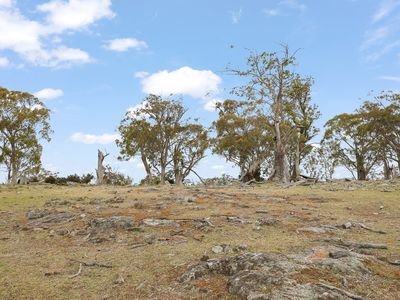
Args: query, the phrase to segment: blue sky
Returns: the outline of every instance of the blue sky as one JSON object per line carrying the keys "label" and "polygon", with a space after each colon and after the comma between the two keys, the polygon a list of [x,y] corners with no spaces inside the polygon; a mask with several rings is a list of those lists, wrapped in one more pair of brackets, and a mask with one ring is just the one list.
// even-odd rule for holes
{"label": "blue sky", "polygon": [[[241,82],[223,72],[227,65],[243,66],[249,49],[272,51],[279,50],[279,43],[286,43],[294,50],[299,49],[297,72],[314,77],[313,100],[320,108],[323,117],[317,122],[320,127],[335,114],[353,111],[372,90],[400,89],[400,0],[310,0],[252,1],[204,0],[200,1],[62,0],[54,1],[14,0],[0,0],[0,85],[9,89],[28,91],[40,97],[52,111],[51,125],[55,132],[50,143],[44,144],[43,161],[44,167],[62,174],[94,172],[97,148],[104,149],[111,153],[108,163],[133,177],[136,182],[144,175],[139,159],[129,162],[117,163],[118,150],[113,142],[118,125],[127,110],[139,104],[147,92],[181,94],[190,116],[199,117],[207,126],[217,117],[212,108],[213,101],[227,97],[230,89]],[[203,177],[217,176],[223,173],[237,175],[237,170],[229,166],[221,158],[209,155],[197,169]]]}

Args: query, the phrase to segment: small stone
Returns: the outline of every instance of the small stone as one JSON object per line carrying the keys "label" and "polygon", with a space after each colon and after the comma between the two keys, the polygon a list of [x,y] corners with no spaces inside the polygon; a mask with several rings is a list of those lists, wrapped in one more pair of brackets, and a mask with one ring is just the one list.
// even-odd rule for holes
{"label": "small stone", "polygon": [[347,222],[345,223],[341,226],[345,229],[350,229],[352,227],[352,223],[351,222]]}
{"label": "small stone", "polygon": [[276,224],[280,221],[278,219],[274,218],[261,218],[256,221],[256,223],[257,225],[262,226],[271,226]]}
{"label": "small stone", "polygon": [[150,226],[172,226],[179,227],[179,224],[172,220],[164,219],[152,219],[150,218],[142,220],[143,224]]}
{"label": "small stone", "polygon": [[224,248],[222,247],[223,246],[217,245],[212,247],[212,251],[217,254],[219,254],[223,252],[224,250]]}

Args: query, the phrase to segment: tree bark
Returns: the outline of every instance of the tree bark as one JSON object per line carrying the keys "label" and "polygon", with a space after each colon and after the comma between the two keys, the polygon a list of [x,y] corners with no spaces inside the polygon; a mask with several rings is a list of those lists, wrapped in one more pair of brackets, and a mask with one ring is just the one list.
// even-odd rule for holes
{"label": "tree bark", "polygon": [[165,180],[166,170],[164,166],[161,166],[160,179],[160,184],[163,185],[165,184]]}
{"label": "tree bark", "polygon": [[98,150],[98,165],[96,171],[97,178],[96,183],[98,185],[102,185],[104,182],[104,173],[105,167],[104,169],[103,163],[104,159],[109,155],[108,153],[104,154],[102,151]]}
{"label": "tree bark", "polygon": [[278,181],[284,183],[288,183],[290,178],[289,166],[288,164],[285,146],[282,142],[280,128],[280,123],[276,121],[274,127],[275,135],[274,168],[274,172],[270,179],[274,181]]}
{"label": "tree bark", "polygon": [[389,161],[385,158],[383,159],[384,175],[384,179],[387,180],[391,179],[393,175],[392,172],[393,174],[393,169],[390,165]]}
{"label": "tree bark", "polygon": [[146,156],[142,153],[141,154],[141,159],[145,168],[147,176],[148,179],[150,183],[153,181],[153,177],[151,171],[151,169],[147,161],[147,160]]}
{"label": "tree bark", "polygon": [[15,185],[16,183],[17,185],[18,175],[18,169],[15,163],[12,163],[11,166],[11,184]]}
{"label": "tree bark", "polygon": [[364,164],[363,158],[357,155],[356,154],[356,158],[357,174],[357,179],[360,180],[366,180],[367,176],[368,175],[366,170]]}
{"label": "tree bark", "polygon": [[301,179],[300,172],[300,128],[297,128],[296,147],[295,156],[295,160],[294,164],[295,164],[294,170],[294,174],[293,178],[295,181],[299,181]]}

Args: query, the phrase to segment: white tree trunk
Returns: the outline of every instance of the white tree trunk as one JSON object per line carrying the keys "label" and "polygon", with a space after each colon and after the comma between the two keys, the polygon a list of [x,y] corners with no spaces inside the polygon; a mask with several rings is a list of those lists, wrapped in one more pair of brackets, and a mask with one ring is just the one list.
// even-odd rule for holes
{"label": "white tree trunk", "polygon": [[96,170],[96,174],[97,178],[96,183],[98,185],[102,185],[104,182],[104,173],[105,169],[103,165],[103,160],[104,162],[105,157],[109,155],[107,152],[105,155],[102,151],[98,150],[98,165]]}

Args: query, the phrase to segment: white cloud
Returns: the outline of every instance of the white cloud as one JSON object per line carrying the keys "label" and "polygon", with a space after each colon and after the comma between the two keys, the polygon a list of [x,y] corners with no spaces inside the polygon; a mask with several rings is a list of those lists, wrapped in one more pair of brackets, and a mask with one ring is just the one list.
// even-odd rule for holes
{"label": "white cloud", "polygon": [[279,11],[276,9],[264,9],[263,12],[267,15],[273,17],[271,16],[275,16],[279,15]]}
{"label": "white cloud", "polygon": [[46,19],[48,25],[47,29],[51,32],[61,32],[67,30],[79,30],[85,28],[89,25],[103,18],[111,18],[115,16],[111,9],[111,0],[69,0],[67,1],[53,0],[37,6],[38,10],[47,14]]}
{"label": "white cloud", "polygon": [[58,89],[46,88],[34,93],[34,96],[40,99],[45,100],[49,100],[57,98],[62,97],[64,93],[63,92],[61,89]]}
{"label": "white cloud", "polygon": [[302,14],[306,12],[307,10],[307,6],[299,1],[300,0],[280,0],[274,8],[268,8],[263,10],[263,11],[266,15],[270,17],[279,16],[289,16],[295,14]]}
{"label": "white cloud", "polygon": [[391,14],[400,4],[400,1],[398,0],[384,0],[383,2],[382,0],[379,8],[377,12],[373,15],[372,19],[373,23],[379,22],[380,21]]}
{"label": "white cloud", "polygon": [[153,94],[164,96],[168,96],[172,94],[188,95],[194,98],[204,99],[208,100],[210,94],[219,92],[219,85],[222,81],[220,77],[211,71],[207,70],[196,70],[186,66],[173,71],[160,71],[142,79],[141,83],[142,85],[142,89],[144,93]]}
{"label": "white cloud", "polygon": [[64,46],[60,46],[50,52],[51,61],[49,65],[52,66],[56,66],[60,65],[60,66],[79,63],[89,63],[91,60],[90,55],[86,52],[80,49],[74,48],[69,48]]}
{"label": "white cloud", "polygon": [[237,24],[240,20],[242,16],[242,8],[238,9],[240,10],[235,11],[231,11],[230,13],[231,15],[231,19],[233,24]]}
{"label": "white cloud", "polygon": [[400,30],[400,24],[398,21],[400,17],[400,13],[398,8],[400,8],[400,0],[381,0],[380,6],[373,16],[372,19],[372,26],[366,30],[364,36],[363,41],[361,44],[360,49],[366,61],[375,61],[386,55],[393,53],[395,49],[400,47],[400,40],[398,34]]}
{"label": "white cloud", "polygon": [[79,132],[72,134],[71,138],[69,139],[74,142],[78,142],[86,144],[109,144],[115,142],[115,140],[119,138],[119,135],[113,134],[94,135],[90,134],[86,134]]}
{"label": "white cloud", "polygon": [[144,78],[148,76],[149,74],[148,72],[144,71],[137,71],[139,72],[135,72],[134,76],[136,77],[134,78]]}
{"label": "white cloud", "polygon": [[5,68],[9,66],[10,65],[10,61],[5,57],[0,57],[0,68]]}
{"label": "white cloud", "polygon": [[[87,28],[90,25],[103,18],[110,18],[114,15],[111,9],[111,0],[69,0],[67,1],[55,0],[47,2],[38,6],[37,9],[45,14],[45,22],[40,22],[30,19],[23,15],[17,7],[13,6],[10,1],[0,0],[4,4],[0,8],[0,50],[4,49],[13,51],[34,65],[52,67],[64,67],[76,64],[87,63],[91,61],[89,54],[81,49],[67,47],[63,45],[55,47],[48,42],[56,40],[58,44],[62,41],[59,35],[68,31],[76,31]],[[4,3],[11,4],[5,7]]]}
{"label": "white cloud", "polygon": [[381,76],[377,78],[379,79],[391,81],[392,81],[400,83],[400,75],[399,77],[393,76]]}
{"label": "white cloud", "polygon": [[223,165],[215,165],[211,166],[212,169],[217,170],[224,170],[225,168],[225,166]]}
{"label": "white cloud", "polygon": [[134,38],[123,38],[119,39],[115,39],[107,42],[108,43],[104,46],[105,48],[113,51],[122,52],[128,51],[130,49],[144,49],[148,47],[146,43],[146,42],[138,40]]}
{"label": "white cloud", "polygon": [[11,0],[0,0],[0,7],[11,7],[13,3],[13,1]]}

